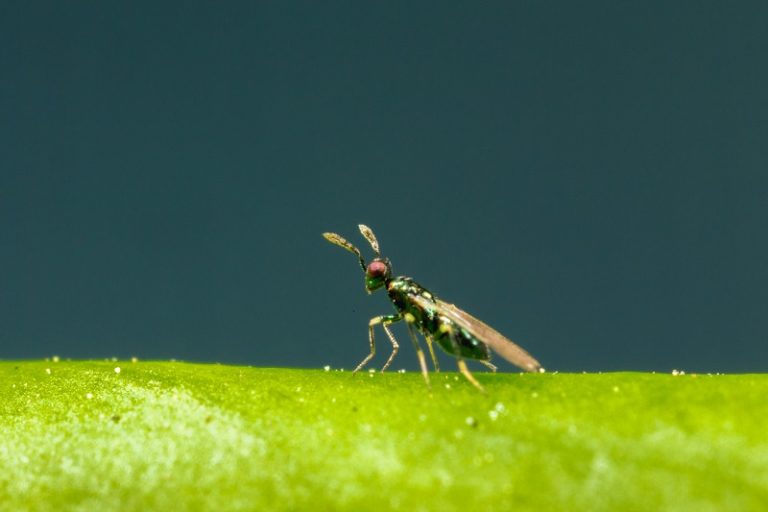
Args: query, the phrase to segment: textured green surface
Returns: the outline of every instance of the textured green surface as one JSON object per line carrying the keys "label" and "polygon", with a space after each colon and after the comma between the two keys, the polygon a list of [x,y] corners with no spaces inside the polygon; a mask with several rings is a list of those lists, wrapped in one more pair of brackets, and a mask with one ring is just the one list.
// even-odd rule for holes
{"label": "textured green surface", "polygon": [[453,373],[436,376],[431,394],[417,373],[352,376],[349,372],[273,369],[153,362],[0,362],[0,509],[5,510],[425,510],[657,510],[734,511],[763,510],[768,498],[768,381],[765,375],[715,376],[634,374],[476,374],[489,392],[483,396]]}

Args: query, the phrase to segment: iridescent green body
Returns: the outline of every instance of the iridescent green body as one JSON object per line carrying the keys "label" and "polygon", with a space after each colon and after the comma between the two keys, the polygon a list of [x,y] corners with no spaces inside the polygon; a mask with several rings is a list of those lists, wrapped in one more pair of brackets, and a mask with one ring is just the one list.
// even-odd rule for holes
{"label": "iridescent green body", "polygon": [[415,320],[413,324],[422,335],[431,337],[445,351],[450,354],[476,360],[491,361],[491,352],[486,345],[466,329],[458,325],[450,319],[439,314],[439,308],[436,296],[409,277],[399,276],[389,281],[386,286],[389,297],[398,312],[402,315],[411,314]]}

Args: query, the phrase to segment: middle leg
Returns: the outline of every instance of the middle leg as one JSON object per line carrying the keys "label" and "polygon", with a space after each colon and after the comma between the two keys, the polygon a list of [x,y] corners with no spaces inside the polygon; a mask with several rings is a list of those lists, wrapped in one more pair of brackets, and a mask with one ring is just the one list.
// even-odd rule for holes
{"label": "middle leg", "polygon": [[[423,377],[428,387],[431,387],[424,353],[418,341],[418,339],[413,326],[415,319],[413,315],[407,312],[404,318],[405,318],[411,339],[417,354]],[[427,338],[429,340],[428,335]]]}
{"label": "middle leg", "polygon": [[425,335],[425,337],[433,364],[435,372],[440,372],[440,368],[433,346],[433,341],[431,335]]}

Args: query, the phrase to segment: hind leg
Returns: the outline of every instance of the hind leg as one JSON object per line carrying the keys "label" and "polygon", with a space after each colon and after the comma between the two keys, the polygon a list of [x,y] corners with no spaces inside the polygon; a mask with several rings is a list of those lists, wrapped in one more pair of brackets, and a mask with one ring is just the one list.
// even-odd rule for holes
{"label": "hind leg", "polygon": [[440,325],[440,331],[448,334],[452,345],[454,349],[454,354],[457,360],[458,369],[466,379],[476,387],[481,392],[485,393],[484,387],[477,381],[469,370],[464,360],[460,355],[460,348],[452,325],[451,325],[445,323]]}
{"label": "hind leg", "polygon": [[498,368],[489,361],[485,360],[478,360],[478,362],[479,362],[488,368],[494,373],[496,373],[497,369]]}

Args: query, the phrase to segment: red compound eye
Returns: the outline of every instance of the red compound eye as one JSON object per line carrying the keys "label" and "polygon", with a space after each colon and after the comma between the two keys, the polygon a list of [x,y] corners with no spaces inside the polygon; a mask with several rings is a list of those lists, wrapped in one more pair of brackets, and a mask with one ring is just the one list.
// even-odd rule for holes
{"label": "red compound eye", "polygon": [[374,277],[379,277],[385,275],[387,271],[387,267],[386,264],[380,261],[373,261],[368,265],[367,270],[367,275]]}

